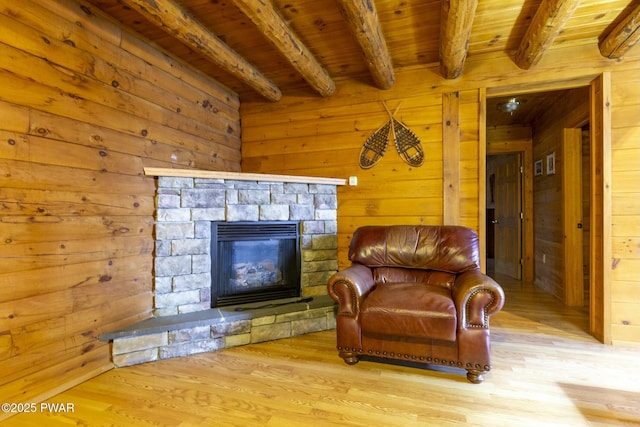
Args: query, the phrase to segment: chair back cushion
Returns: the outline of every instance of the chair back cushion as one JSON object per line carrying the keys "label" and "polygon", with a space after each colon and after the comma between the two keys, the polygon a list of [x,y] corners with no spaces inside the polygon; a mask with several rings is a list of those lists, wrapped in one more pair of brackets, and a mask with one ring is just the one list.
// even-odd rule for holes
{"label": "chair back cushion", "polygon": [[365,265],[372,268],[381,267],[396,267],[426,270],[435,270],[457,274],[480,267],[478,238],[475,232],[468,228],[460,226],[448,226],[394,225],[392,226],[366,226],[358,228],[353,235],[349,250],[349,259],[353,262]]}

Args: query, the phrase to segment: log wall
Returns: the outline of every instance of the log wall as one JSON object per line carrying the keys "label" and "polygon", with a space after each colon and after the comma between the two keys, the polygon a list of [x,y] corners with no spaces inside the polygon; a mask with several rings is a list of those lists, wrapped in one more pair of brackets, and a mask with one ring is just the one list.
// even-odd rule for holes
{"label": "log wall", "polygon": [[[348,265],[347,250],[351,234],[357,227],[368,224],[417,223],[438,224],[455,222],[480,230],[482,241],[486,188],[484,171],[480,163],[485,161],[486,143],[483,107],[484,96],[584,87],[604,71],[611,71],[612,89],[611,109],[613,152],[613,224],[614,242],[604,242],[614,248],[613,282],[604,284],[611,292],[611,302],[602,300],[614,314],[604,327],[612,332],[612,342],[640,342],[640,264],[638,219],[640,211],[637,182],[640,174],[640,136],[638,80],[640,73],[640,50],[636,48],[622,61],[614,62],[601,57],[595,45],[551,50],[530,72],[518,69],[508,54],[468,58],[463,76],[455,80],[442,80],[436,67],[408,68],[397,71],[395,86],[388,91],[379,91],[358,81],[340,81],[335,96],[328,98],[302,98],[285,94],[280,102],[273,104],[261,102],[242,104],[243,134],[243,171],[250,172],[300,174],[339,177],[358,176],[358,186],[340,188],[338,198],[339,260],[341,269]],[[380,163],[365,171],[358,166],[358,157],[365,140],[389,118],[381,105],[383,101],[393,110],[402,102],[398,117],[420,137],[427,158],[423,166],[414,169],[402,162],[391,145]],[[451,111],[458,111],[459,132],[444,129]],[[450,93],[459,93],[459,110],[446,103],[452,99]],[[459,150],[448,147],[452,135]],[[456,170],[445,169],[443,164],[460,166]]]}
{"label": "log wall", "polygon": [[99,334],[151,316],[155,180],[142,174],[145,166],[190,168],[240,171],[239,102],[236,95],[114,24],[95,10],[72,0],[47,0],[11,2],[2,0],[0,10],[0,239],[0,394],[5,402],[33,402],[112,367],[109,344],[97,340]]}

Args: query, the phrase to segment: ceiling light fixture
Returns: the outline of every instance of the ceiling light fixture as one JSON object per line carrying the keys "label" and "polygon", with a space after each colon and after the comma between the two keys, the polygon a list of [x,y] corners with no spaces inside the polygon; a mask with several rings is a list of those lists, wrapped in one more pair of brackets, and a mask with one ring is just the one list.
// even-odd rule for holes
{"label": "ceiling light fixture", "polygon": [[498,109],[503,112],[512,114],[513,116],[513,112],[517,110],[519,107],[521,103],[519,99],[515,97],[511,97],[507,102],[501,103],[498,104]]}

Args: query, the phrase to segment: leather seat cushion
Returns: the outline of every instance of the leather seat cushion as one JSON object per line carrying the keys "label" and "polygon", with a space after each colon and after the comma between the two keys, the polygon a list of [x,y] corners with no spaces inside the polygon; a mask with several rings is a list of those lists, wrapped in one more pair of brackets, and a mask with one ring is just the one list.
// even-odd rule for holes
{"label": "leather seat cushion", "polygon": [[378,285],[363,302],[361,309],[361,325],[363,333],[378,335],[398,336],[455,341],[457,323],[455,306],[449,290],[441,286],[418,283],[408,283],[386,283]]}

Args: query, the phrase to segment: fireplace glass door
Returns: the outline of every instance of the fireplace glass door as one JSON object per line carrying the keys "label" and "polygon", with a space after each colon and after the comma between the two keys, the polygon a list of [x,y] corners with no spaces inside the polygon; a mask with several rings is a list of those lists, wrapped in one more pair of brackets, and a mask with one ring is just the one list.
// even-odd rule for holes
{"label": "fireplace glass door", "polygon": [[212,307],[225,306],[253,302],[268,301],[283,298],[300,296],[300,264],[298,224],[294,222],[264,222],[234,223],[218,222],[212,224]]}

